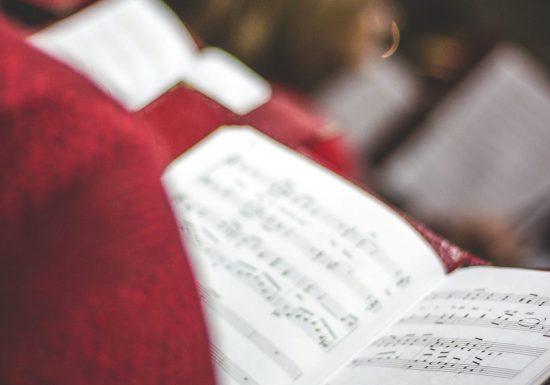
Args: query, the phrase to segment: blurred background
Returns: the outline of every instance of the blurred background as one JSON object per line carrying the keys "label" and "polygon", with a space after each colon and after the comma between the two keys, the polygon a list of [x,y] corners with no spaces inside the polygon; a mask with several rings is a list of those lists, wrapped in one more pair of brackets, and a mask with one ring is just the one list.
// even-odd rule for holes
{"label": "blurred background", "polygon": [[[496,264],[511,266],[550,267],[550,176],[548,172],[550,139],[550,85],[549,81],[550,57],[550,4],[542,1],[517,2],[511,1],[469,1],[398,0],[386,4],[400,31],[400,44],[395,54],[386,59],[370,59],[362,72],[352,71],[335,79],[317,96],[348,128],[365,164],[364,180],[384,197],[459,245]],[[373,113],[367,113],[365,106],[376,106]],[[390,46],[391,36],[387,31],[386,46]]]}

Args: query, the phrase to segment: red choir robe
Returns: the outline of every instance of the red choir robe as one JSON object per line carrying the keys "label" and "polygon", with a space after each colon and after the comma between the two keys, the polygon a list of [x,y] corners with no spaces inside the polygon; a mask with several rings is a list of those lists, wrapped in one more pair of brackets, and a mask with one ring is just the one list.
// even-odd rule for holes
{"label": "red choir robe", "polygon": [[350,149],[342,132],[332,130],[329,122],[309,104],[290,91],[279,86],[274,86],[271,98],[268,102],[245,115],[239,115],[197,91],[182,85],[178,85],[136,113],[155,129],[164,145],[164,155],[168,155],[167,162],[172,160],[211,133],[221,125],[250,125],[278,141],[313,158],[327,167],[348,178],[355,178],[358,174],[355,154]]}
{"label": "red choir robe", "polygon": [[214,384],[208,348],[208,341],[193,276],[179,237],[177,227],[159,179],[163,169],[150,127],[125,111],[82,77],[31,48],[1,19],[0,27],[0,287],[0,383],[9,385],[38,384],[76,385],[83,384]]}

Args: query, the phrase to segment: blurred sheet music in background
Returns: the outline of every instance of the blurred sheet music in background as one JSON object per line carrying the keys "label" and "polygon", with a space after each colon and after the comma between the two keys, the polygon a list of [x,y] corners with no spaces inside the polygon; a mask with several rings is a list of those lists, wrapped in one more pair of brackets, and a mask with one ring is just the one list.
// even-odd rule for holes
{"label": "blurred sheet music in background", "polygon": [[422,96],[422,85],[407,63],[403,58],[396,55],[387,60],[365,60],[359,68],[347,70],[332,79],[322,87],[316,96],[318,102],[327,108],[347,131],[350,140],[359,151],[370,153],[399,121],[417,108]]}
{"label": "blurred sheet music in background", "polygon": [[[427,118],[413,137],[377,171],[377,180],[385,192],[405,202],[408,210],[428,221],[443,222],[462,218],[487,217],[510,225],[522,239],[527,259],[519,263],[534,266],[546,266],[550,263],[542,258],[537,247],[543,241],[550,212],[550,175],[547,169],[550,162],[550,131],[547,126],[550,119],[550,81],[538,63],[519,47],[510,45],[498,45],[488,56]],[[528,260],[537,254],[540,260]]]}

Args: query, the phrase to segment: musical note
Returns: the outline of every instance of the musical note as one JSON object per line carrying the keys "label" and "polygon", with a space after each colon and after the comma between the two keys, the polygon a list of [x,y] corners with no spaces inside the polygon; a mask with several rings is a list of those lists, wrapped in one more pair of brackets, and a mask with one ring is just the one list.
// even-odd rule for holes
{"label": "musical note", "polygon": [[249,323],[235,312],[218,300],[219,296],[213,290],[199,286],[201,297],[210,310],[217,314],[231,325],[234,329],[238,331],[254,345],[274,362],[293,380],[297,379],[303,375],[302,371],[295,362],[294,362],[273,342],[268,338],[262,334]]}
{"label": "musical note", "polygon": [[283,180],[281,181],[274,181],[269,185],[267,189],[267,193],[271,196],[276,198],[283,197],[288,198],[292,196],[294,188],[293,182],[289,180]]}
{"label": "musical note", "polygon": [[[340,304],[340,303],[318,285],[309,279],[301,272],[281,257],[267,250],[264,250],[257,253],[258,258],[262,259],[273,271],[278,273],[280,277],[288,281],[315,300],[337,320],[350,332],[357,327],[358,317],[346,311]],[[227,257],[220,251],[214,248],[207,248],[204,253],[212,259],[214,264],[223,266],[246,284],[255,292],[264,298],[267,302],[280,304],[285,302],[278,293],[281,286],[273,277],[266,273],[262,279],[257,268],[241,261],[236,261]],[[260,242],[256,238],[254,242]]]}
{"label": "musical note", "polygon": [[296,323],[314,340],[323,348],[328,349],[334,345],[338,338],[338,337],[334,331],[324,318],[317,317],[316,314],[307,309],[301,307],[297,307],[290,309],[283,305],[282,310],[285,312],[284,315]]}
{"label": "musical note", "polygon": [[475,364],[465,364],[449,362],[442,362],[437,360],[431,361],[422,361],[402,359],[392,358],[394,359],[385,359],[381,358],[357,359],[353,360],[351,366],[357,367],[360,366],[373,366],[386,367],[398,369],[413,370],[436,372],[449,372],[459,374],[466,374],[479,375],[502,378],[511,379],[517,376],[521,372],[517,370],[499,367],[483,366]]}
{"label": "musical note", "polygon": [[[289,227],[274,213],[278,212],[289,217],[293,215],[284,205],[270,204],[235,193],[224,197],[237,206],[234,212],[242,218],[233,217],[222,218],[205,204],[199,202],[196,196],[192,201],[189,196],[182,193],[175,201],[190,213],[200,213],[202,226],[192,225],[199,228],[199,242],[193,242],[204,249],[208,248],[212,256],[212,246],[224,247],[222,242],[228,241],[239,247],[248,247],[270,267],[313,298],[349,331],[356,327],[358,318],[341,307],[339,300],[334,299],[327,293],[282,258],[270,252],[260,233],[250,233],[243,230],[247,226],[242,220],[256,221],[266,233],[278,233],[286,238],[288,242],[306,253],[311,253],[314,247],[299,231]],[[364,283],[355,276],[354,266],[347,266],[342,257],[335,257],[323,252],[316,252],[311,260],[322,265],[345,286],[349,288],[364,304],[364,310],[370,312],[378,312],[382,305],[382,301],[368,289]],[[313,198],[309,195],[298,191],[296,187],[291,181],[285,180],[274,181],[270,179],[268,191],[271,196],[284,197],[290,202],[290,207],[307,208],[309,215],[321,215],[332,226],[342,226],[342,222],[334,215],[320,208]],[[228,166],[246,168],[247,174],[265,183],[269,178],[237,158],[232,158],[218,165],[218,169],[210,171],[210,175],[201,175],[198,179],[199,184],[217,194],[223,194],[230,189],[219,180],[217,173],[223,169],[226,176],[225,170]],[[366,248],[369,253],[376,254],[377,250],[373,240],[367,242],[365,237],[356,229],[341,229],[344,242],[350,242],[354,248]],[[409,280],[399,272],[393,272],[396,286],[404,286]],[[342,247],[340,250],[347,260],[356,258],[353,251],[348,251]],[[212,263],[228,265],[228,261],[222,262],[214,257]],[[305,221],[295,216],[298,225]],[[387,264],[388,258],[384,257],[382,263]],[[388,288],[386,294],[392,293],[393,289]],[[268,287],[261,289],[266,292]]]}
{"label": "musical note", "polygon": [[243,269],[235,268],[235,274],[242,275],[243,281],[247,284],[267,301],[274,306],[274,310],[272,314],[279,317],[281,316],[285,317],[295,324],[301,329],[316,343],[324,349],[330,348],[340,339],[324,318],[319,316],[314,312],[300,306],[295,306],[283,296],[278,293],[278,288],[267,286],[269,281],[273,282],[272,278],[266,279],[255,273],[249,267]]}
{"label": "musical note", "polygon": [[226,239],[235,239],[242,236],[243,232],[241,223],[235,220],[223,220],[217,223],[217,230],[221,232]]}
{"label": "musical note", "polygon": [[452,300],[475,301],[486,301],[512,303],[516,303],[541,307],[550,307],[550,297],[540,296],[534,293],[524,294],[501,293],[495,292],[489,292],[482,289],[464,291],[460,290],[450,291],[441,291],[435,292],[428,296],[425,300]]}
{"label": "musical note", "polygon": [[[184,220],[185,219],[180,218],[178,221],[178,227],[185,235],[186,240],[190,243],[195,244],[193,245],[200,246],[201,244],[201,239],[195,226],[192,222]],[[218,240],[214,240],[215,242]]]}
{"label": "musical note", "polygon": [[[175,201],[185,211],[196,216],[197,224],[188,221],[199,235],[196,244],[209,256],[214,267],[220,265],[229,271],[233,270],[235,277],[243,282],[254,292],[273,305],[293,307],[272,285],[275,275],[261,275],[252,272],[259,269],[247,258],[248,269],[213,251],[217,248],[224,249],[224,242],[251,250],[264,267],[279,274],[278,278],[287,281],[318,302],[334,319],[316,315],[321,321],[329,326],[330,332],[326,331],[321,347],[330,349],[338,341],[357,327],[358,317],[344,309],[341,304],[318,285],[283,258],[270,251],[265,239],[277,234],[305,253],[311,253],[315,248],[300,230],[308,221],[308,217],[316,217],[315,222],[324,222],[329,231],[339,233],[340,239],[333,242],[338,248],[330,253],[321,251],[312,256],[311,260],[323,266],[364,303],[363,310],[375,313],[381,309],[383,301],[371,292],[364,282],[356,277],[354,266],[364,253],[371,255],[394,281],[395,286],[404,288],[410,279],[392,264],[389,257],[381,254],[375,240],[375,234],[364,235],[355,228],[344,224],[337,216],[320,206],[312,196],[299,190],[291,180],[273,179],[257,170],[238,157],[231,157],[210,170],[208,175],[202,174],[196,180],[204,188],[217,195],[233,207],[232,216],[222,217],[205,203],[200,202],[201,196],[181,193]],[[317,342],[319,338],[319,326],[312,329],[310,325],[299,323],[294,319],[294,323]],[[236,167],[245,172],[238,173],[239,181],[228,184],[233,177],[228,169]],[[254,192],[253,184],[247,177],[263,185],[264,192]],[[336,332],[330,326],[336,320],[347,330]],[[237,185],[247,185],[249,193],[237,189]],[[395,290],[393,286],[387,288],[385,292],[388,297]],[[275,307],[274,314],[288,314]],[[255,223],[260,227],[250,227],[251,222]],[[311,330],[317,330],[317,335],[312,335]]]}
{"label": "musical note", "polygon": [[541,334],[545,337],[550,337],[550,324],[544,323],[545,319],[535,318],[530,317],[526,318],[522,318],[517,315],[513,315],[505,314],[490,318],[484,314],[477,317],[473,317],[468,315],[442,314],[441,315],[426,313],[428,314],[414,314],[401,319],[398,323],[405,324],[423,324],[446,325],[455,325],[490,328],[496,328],[531,333]]}
{"label": "musical note", "polygon": [[483,340],[482,338],[470,339],[439,337],[432,334],[417,335],[413,334],[405,334],[407,335],[396,336],[392,335],[382,337],[375,341],[371,346],[373,347],[384,348],[400,346],[419,346],[440,347],[447,349],[474,350],[508,353],[530,356],[534,357],[538,357],[545,353],[548,349],[543,348],[527,346],[522,345]]}
{"label": "musical note", "polygon": [[[244,262],[231,260],[215,249],[208,249],[204,251],[215,260],[216,265],[221,265],[255,293],[264,299],[265,301],[273,306],[273,310],[272,315],[276,317],[284,317],[293,323],[317,344],[324,349],[330,349],[340,341],[344,336],[339,336],[324,317],[319,316],[314,312],[301,306],[295,305],[281,293],[281,286],[275,278],[266,273],[261,274],[255,267]],[[357,319],[355,316],[348,314],[340,314],[339,320],[348,330],[348,334],[356,327]]]}
{"label": "musical note", "polygon": [[[226,239],[234,241],[237,246],[250,248],[262,260],[271,268],[293,284],[318,301],[320,305],[343,324],[350,331],[357,326],[357,317],[343,309],[339,302],[333,298],[305,275],[281,257],[264,248],[264,241],[258,235],[244,233],[242,224],[237,220],[220,220],[214,227],[218,233]],[[355,277],[351,277],[347,273],[345,277],[340,274],[342,281],[353,288],[359,288],[362,299],[366,300],[366,309],[373,311],[378,310],[379,302]],[[212,261],[216,264],[224,264],[230,271],[232,267],[232,259],[220,257],[220,253],[213,253],[213,247],[205,248],[210,256],[216,256]],[[204,217],[210,222],[217,222],[217,217],[208,208],[194,202],[194,207],[200,207]],[[264,211],[257,205],[245,204],[247,215],[255,215]],[[212,234],[208,227],[201,228],[213,243],[219,243],[219,238]],[[303,238],[288,236],[297,243],[302,244]],[[263,287],[264,292],[268,289]],[[189,204],[189,198],[186,203]]]}
{"label": "musical note", "polygon": [[[269,206],[295,220],[301,225],[305,225],[306,221],[293,215],[279,203],[283,200],[305,215],[310,216],[317,225],[324,224],[333,233],[339,234],[340,240],[350,244],[350,248],[341,247],[338,252],[349,258],[356,255],[350,250],[356,250],[360,252],[357,258],[365,253],[378,263],[394,279],[395,285],[402,288],[408,286],[410,279],[395,263],[392,258],[384,253],[376,242],[376,235],[372,233],[364,234],[353,226],[348,224],[326,208],[319,205],[311,195],[298,190],[292,180],[286,179],[275,179],[264,173],[258,168],[239,158],[219,165],[218,170],[212,170],[208,176],[199,178],[203,183],[219,193],[228,190],[220,183],[215,181],[216,173],[222,173],[227,180],[227,167],[238,167],[244,174],[256,180],[259,189],[265,188],[265,197],[269,198]],[[290,233],[293,229],[287,227],[286,223],[257,199],[263,197],[263,193],[258,193],[255,197],[256,201],[237,201],[236,196],[232,197],[235,205],[241,206],[241,214],[245,217],[251,219],[255,218],[261,221],[263,228],[267,231],[283,232]],[[238,177],[243,177],[241,172]]]}
{"label": "musical note", "polygon": [[301,272],[284,259],[276,254],[269,251],[265,250],[258,253],[258,257],[265,260],[268,265],[298,287],[318,301],[326,310],[336,318],[343,322],[347,328],[351,329],[355,327],[357,323],[357,317],[343,309],[339,302],[333,298],[324,290],[308,278]]}
{"label": "musical note", "polygon": [[311,260],[320,264],[330,271],[346,286],[354,293],[356,294],[358,298],[365,302],[365,309],[374,312],[378,311],[381,307],[381,301],[369,290],[365,284],[354,276],[354,269],[346,264],[332,257],[325,252],[310,248],[314,254]]}
{"label": "musical note", "polygon": [[510,379],[516,376],[532,362],[546,353],[548,349],[489,340],[478,337],[469,339],[435,335],[430,333],[422,335],[411,333],[402,335],[389,335],[381,337],[368,347],[367,355],[354,360],[350,363],[350,367],[370,366],[386,367],[405,370],[430,371],[489,376]]}
{"label": "musical note", "polygon": [[233,361],[228,358],[221,350],[214,345],[211,346],[212,355],[213,359],[217,366],[231,377],[241,385],[259,385],[259,383],[254,379]]}
{"label": "musical note", "polygon": [[[197,270],[202,283],[208,282],[208,290],[203,290],[202,299],[218,332],[228,331],[232,342],[215,351],[216,363],[239,385],[255,382],[268,383],[271,374],[282,378],[306,380],[316,360],[339,354],[358,342],[349,337],[377,318],[379,313],[390,299],[411,284],[411,276],[418,272],[403,261],[399,249],[363,217],[357,217],[349,210],[356,205],[331,206],[333,199],[318,193],[316,185],[299,176],[250,161],[246,152],[220,152],[218,157],[202,162],[203,166],[181,171],[180,177],[187,176],[185,184],[178,182],[176,172],[173,180],[177,190],[172,199],[187,238],[191,233],[198,240],[189,247],[191,256],[201,268]],[[382,216],[369,201],[374,217]],[[302,350],[307,353],[300,355],[290,347]],[[420,282],[412,282],[412,288],[416,289]],[[255,369],[265,367],[265,375]],[[264,325],[274,332],[267,334]],[[258,351],[252,360],[250,352]],[[231,362],[223,354],[229,355]]]}

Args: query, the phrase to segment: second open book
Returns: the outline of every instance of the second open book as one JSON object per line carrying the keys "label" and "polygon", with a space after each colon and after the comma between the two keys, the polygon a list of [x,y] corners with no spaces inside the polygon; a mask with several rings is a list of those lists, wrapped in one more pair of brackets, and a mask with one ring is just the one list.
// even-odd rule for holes
{"label": "second open book", "polygon": [[300,384],[468,384],[542,384],[550,375],[550,273],[486,267],[464,268],[447,275],[438,257],[419,234],[395,212],[363,191],[249,128],[229,128],[218,131],[171,164],[164,178],[195,266],[212,334],[212,348],[221,384]]}

